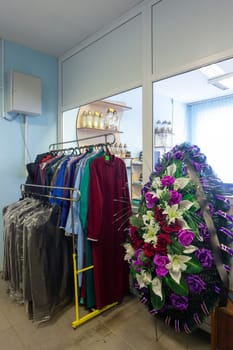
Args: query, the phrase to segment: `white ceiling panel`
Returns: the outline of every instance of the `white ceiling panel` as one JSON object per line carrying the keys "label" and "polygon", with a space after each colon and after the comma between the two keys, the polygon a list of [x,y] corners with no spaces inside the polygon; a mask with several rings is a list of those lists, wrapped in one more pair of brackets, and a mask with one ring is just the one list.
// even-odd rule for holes
{"label": "white ceiling panel", "polygon": [[143,2],[143,0],[47,0],[0,0],[0,38],[12,41],[19,44],[54,56],[58,56],[77,45],[82,41],[107,26],[108,26],[118,18],[134,7]]}

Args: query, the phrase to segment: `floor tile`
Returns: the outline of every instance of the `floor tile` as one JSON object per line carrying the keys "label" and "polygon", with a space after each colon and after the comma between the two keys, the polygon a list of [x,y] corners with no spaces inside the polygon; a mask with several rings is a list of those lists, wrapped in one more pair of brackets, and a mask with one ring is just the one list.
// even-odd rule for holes
{"label": "floor tile", "polygon": [[[7,294],[4,283],[0,279],[0,350],[7,350],[106,350],[188,350],[209,350],[210,346],[210,338],[209,334],[203,331],[198,331],[189,336],[182,334],[177,334],[174,330],[169,328],[162,322],[154,318],[148,311],[145,305],[141,304],[135,295],[129,295],[124,298],[123,302],[79,326],[75,329],[72,328],[72,323],[75,319],[75,309],[74,304],[67,305],[62,311],[57,313],[50,322],[39,324],[35,323],[28,319],[24,307],[11,300]],[[82,307],[79,307],[80,317],[88,312]]]}
{"label": "floor tile", "polygon": [[8,320],[4,313],[1,310],[0,313],[0,331],[6,330],[7,329],[11,327],[11,325]]}
{"label": "floor tile", "polygon": [[25,349],[22,343],[17,335],[12,328],[8,328],[8,329],[1,331],[0,332],[0,348],[3,350],[23,350]]}

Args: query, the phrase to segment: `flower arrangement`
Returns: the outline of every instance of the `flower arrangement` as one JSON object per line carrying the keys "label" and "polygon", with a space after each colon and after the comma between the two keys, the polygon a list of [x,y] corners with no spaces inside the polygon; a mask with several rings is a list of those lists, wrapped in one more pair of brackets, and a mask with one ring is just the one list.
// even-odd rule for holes
{"label": "flower arrangement", "polygon": [[177,332],[184,331],[188,333],[201,324],[218,302],[227,286],[228,273],[230,269],[229,262],[233,252],[229,246],[233,239],[232,227],[233,219],[228,213],[230,206],[229,202],[224,196],[222,182],[216,177],[211,168],[206,162],[206,158],[196,146],[185,143],[174,147],[170,152],[164,155],[151,175],[148,183],[143,187],[140,205],[136,214],[131,217],[128,238],[124,245],[126,251],[125,258],[129,263],[134,287],[139,295],[141,302],[146,304],[151,314],[165,321],[167,325],[174,327]]}

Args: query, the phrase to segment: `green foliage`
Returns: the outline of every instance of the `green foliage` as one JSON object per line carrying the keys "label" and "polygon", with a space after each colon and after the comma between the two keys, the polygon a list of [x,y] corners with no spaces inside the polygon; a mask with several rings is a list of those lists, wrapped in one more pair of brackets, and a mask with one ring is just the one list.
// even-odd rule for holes
{"label": "green foliage", "polygon": [[139,215],[137,216],[131,216],[130,219],[130,224],[135,227],[138,228],[142,227],[143,225],[143,221],[141,216]]}
{"label": "green foliage", "polygon": [[162,299],[158,295],[154,294],[153,289],[152,291],[152,287],[151,285],[149,286],[150,300],[154,309],[158,310],[162,308],[165,302],[165,300],[164,295]]}
{"label": "green foliage", "polygon": [[184,271],[187,273],[199,273],[203,271],[203,267],[202,266],[199,262],[195,257],[191,257],[193,258],[187,262],[186,263],[187,269]]}
{"label": "green foliage", "polygon": [[164,277],[164,280],[167,286],[174,292],[179,295],[186,296],[188,296],[189,292],[188,286],[186,282],[182,277],[179,284],[178,284],[172,279],[170,275],[168,275]]}

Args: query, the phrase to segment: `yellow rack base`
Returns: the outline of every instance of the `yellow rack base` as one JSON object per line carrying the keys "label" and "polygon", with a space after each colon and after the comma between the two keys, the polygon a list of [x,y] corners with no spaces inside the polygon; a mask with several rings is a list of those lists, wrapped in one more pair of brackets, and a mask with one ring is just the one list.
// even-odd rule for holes
{"label": "yellow rack base", "polygon": [[111,304],[107,305],[101,309],[92,309],[94,310],[81,317],[79,317],[79,305],[78,286],[78,278],[77,278],[79,273],[89,270],[94,268],[94,266],[92,265],[79,270],[77,270],[76,254],[74,252],[73,257],[73,261],[74,279],[75,299],[75,309],[76,319],[72,322],[72,326],[74,329],[78,327],[80,325],[95,317],[105,311],[117,305],[118,303],[119,302],[115,302]]}

